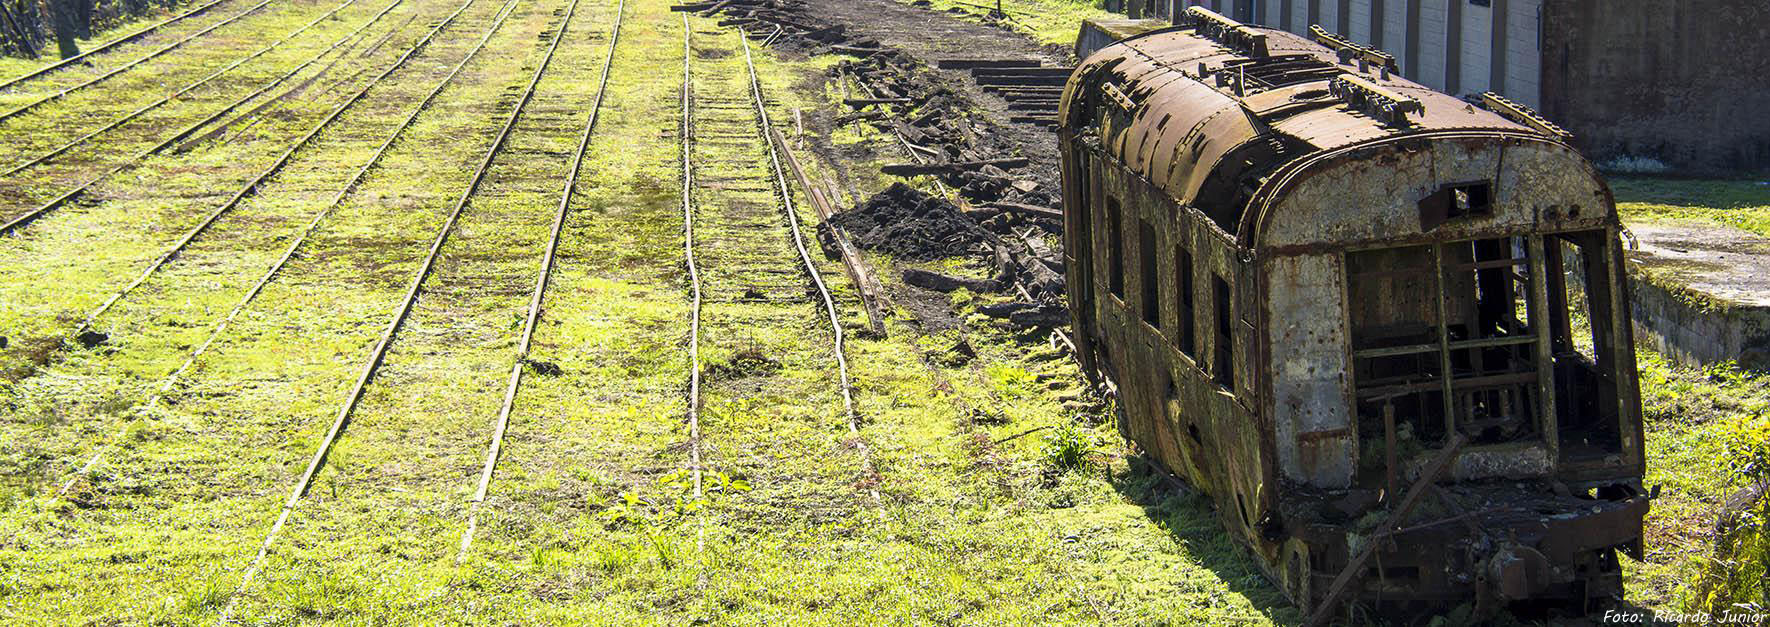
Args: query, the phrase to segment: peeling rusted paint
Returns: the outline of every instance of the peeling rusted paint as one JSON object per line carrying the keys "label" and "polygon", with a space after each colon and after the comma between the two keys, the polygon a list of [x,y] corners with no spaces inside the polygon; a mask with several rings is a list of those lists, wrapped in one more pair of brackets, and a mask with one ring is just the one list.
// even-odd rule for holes
{"label": "peeling rusted paint", "polygon": [[[1340,62],[1330,50],[1268,28],[1258,50],[1182,27],[1141,35],[1103,49],[1080,65],[1066,87],[1059,132],[1064,146],[1067,270],[1081,358],[1117,382],[1125,430],[1152,457],[1211,495],[1227,528],[1256,554],[1270,577],[1306,609],[1317,603],[1360,543],[1376,540],[1380,577],[1354,577],[1358,598],[1394,601],[1581,599],[1620,591],[1615,554],[1638,546],[1646,501],[1640,495],[1640,417],[1614,207],[1602,178],[1562,140],[1405,80]],[[1452,456],[1437,496],[1391,530],[1367,528],[1395,499],[1384,479],[1412,482],[1452,429],[1472,443]],[[1591,263],[1591,315],[1599,349],[1591,358],[1576,355],[1566,333],[1565,271]],[[1376,111],[1386,100],[1417,102],[1423,108]],[[1428,264],[1352,268],[1357,263]]]}

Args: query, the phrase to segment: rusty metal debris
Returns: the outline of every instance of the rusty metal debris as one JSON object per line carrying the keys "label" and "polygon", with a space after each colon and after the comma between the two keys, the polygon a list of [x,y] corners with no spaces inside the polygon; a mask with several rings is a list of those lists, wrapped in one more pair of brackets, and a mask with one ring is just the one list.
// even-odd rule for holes
{"label": "rusty metal debris", "polygon": [[1588,603],[1621,594],[1620,554],[1639,554],[1647,502],[1632,332],[1614,202],[1591,166],[1539,115],[1495,99],[1480,108],[1391,74],[1389,63],[1319,31],[1315,39],[1237,23],[1195,6],[1177,26],[1124,39],[1087,58],[1068,81],[1058,121],[1064,161],[1065,271],[1079,358],[1118,390],[1124,431],[1153,458],[1213,497],[1230,535],[1250,548],[1271,579],[1319,622],[1348,602],[1419,610],[1471,601],[1484,613],[1515,605]]}

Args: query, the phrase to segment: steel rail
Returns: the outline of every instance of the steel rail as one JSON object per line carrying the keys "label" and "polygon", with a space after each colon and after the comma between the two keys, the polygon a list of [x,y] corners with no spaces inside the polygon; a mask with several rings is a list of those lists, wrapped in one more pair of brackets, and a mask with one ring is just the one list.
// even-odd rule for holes
{"label": "steel rail", "polygon": [[186,36],[137,59],[80,83],[60,90],[34,101],[0,114],[0,121],[5,121],[41,105],[58,100],[70,93],[98,83],[138,66],[143,63],[181,46],[186,43],[258,11],[275,0],[261,0],[259,3],[236,15]]}
{"label": "steel rail", "polygon": [[333,42],[328,48],[251,93],[237,100],[225,107],[186,127],[171,137],[139,153],[73,189],[43,204],[0,225],[0,236],[13,232],[78,198],[109,178],[139,165],[147,158],[168,148],[248,102],[266,93],[297,75],[376,23],[405,0],[396,0],[372,19],[349,34]]}
{"label": "steel rail", "polygon": [[85,62],[88,56],[104,52],[109,49],[138,39],[160,28],[200,14],[228,0],[212,0],[212,1],[137,31],[88,50],[82,53],[20,76],[0,82],[0,91],[3,91],[19,83],[36,78],[72,65]]}
{"label": "steel rail", "polygon": [[[178,368],[164,378],[160,386],[147,402],[149,410],[163,402],[186,372],[203,356],[238,317],[281,272],[323,222],[355,192],[368,175],[435,99],[484,48],[489,38],[484,38],[442,79],[377,148],[366,163],[357,169],[350,181],[333,196],[325,207],[317,212],[277,260],[212,328],[206,337],[186,358]],[[90,473],[128,429],[127,425],[111,437],[113,445],[97,450],[83,466],[64,482],[55,494],[56,499],[62,497],[80,477]]]}
{"label": "steel rail", "polygon": [[231,63],[194,82],[190,83],[151,103],[138,108],[122,117],[16,166],[0,174],[0,178],[10,177],[24,170],[49,161],[73,148],[109,131],[113,130],[199,87],[232,70],[273,50],[360,0],[345,0],[344,2],[272,43],[247,56]]}
{"label": "steel rail", "polygon": [[692,188],[694,184],[694,174],[692,150],[693,128],[691,50],[692,30],[686,11],[682,16],[684,35],[683,83],[681,93],[681,125],[680,129],[682,173],[682,206],[684,225],[684,241],[685,263],[691,286],[691,312],[689,344],[690,368],[690,381],[687,415],[691,445],[691,467],[695,499],[703,497],[703,483],[699,411],[701,403],[701,365],[699,349],[701,309],[703,300],[703,289],[694,253],[694,206]]}
{"label": "steel rail", "polygon": [[[792,240],[804,269],[817,290],[832,328],[834,356],[838,366],[840,386],[848,428],[862,454],[863,468],[870,477],[875,473],[870,450],[860,436],[848,364],[845,354],[845,334],[833,297],[807,249],[792,198],[792,192],[784,172],[774,141],[775,134],[767,111],[754,64],[746,31],[740,27],[737,32],[742,43],[750,88],[757,118],[767,148],[775,185],[780,195],[784,212],[788,220]],[[869,485],[868,489],[876,507],[881,503],[877,487]]]}
{"label": "steel rail", "polygon": [[469,507],[468,524],[463,533],[456,561],[461,562],[466,559],[477,525],[479,511],[488,494],[489,487],[501,450],[532,344],[532,339],[540,317],[545,292],[549,283],[569,206],[575,191],[584,158],[598,120],[618,42],[624,13],[624,0],[619,0],[608,47],[598,86],[574,154],[570,171],[564,183],[551,227],[548,245],[543,256],[532,293],[518,347],[481,475]]}
{"label": "steel rail", "polygon": [[119,301],[126,297],[172,260],[216,222],[257,192],[265,182],[278,173],[291,161],[297,153],[363,98],[385,78],[401,68],[431,42],[433,38],[475,0],[467,0],[449,18],[432,29],[425,38],[407,50],[397,62],[369,81],[349,98],[339,105],[292,146],[283,152],[276,161],[230,197],[228,201],[213,211],[181,239],[159,257],[134,280],[113,295],[86,317],[71,335],[77,339],[92,329],[93,324]]}
{"label": "steel rail", "polygon": [[[424,263],[413,276],[400,306],[369,353],[368,358],[333,422],[303,473],[285,501],[275,522],[265,538],[233,597],[243,592],[261,569],[271,547],[322,466],[330,449],[340,437],[404,322],[409,316],[422,290],[422,285],[432,272],[443,248],[465,209],[485,178],[493,161],[505,144],[526,106],[532,100],[537,84],[549,65],[559,41],[568,27],[579,0],[571,0],[568,10],[547,51],[538,64],[526,87],[477,167],[467,186],[453,204],[429,248]],[[233,600],[229,600],[228,610],[221,615],[224,623],[231,612]],[[509,8],[518,0],[508,0]]]}

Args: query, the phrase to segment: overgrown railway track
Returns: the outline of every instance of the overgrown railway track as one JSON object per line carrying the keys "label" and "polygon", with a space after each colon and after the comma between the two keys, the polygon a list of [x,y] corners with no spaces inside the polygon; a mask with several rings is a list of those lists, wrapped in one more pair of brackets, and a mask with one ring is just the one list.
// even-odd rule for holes
{"label": "overgrown railway track", "polygon": [[[215,344],[254,301],[283,271],[326,220],[355,193],[391,150],[445,89],[453,83],[465,67],[479,55],[503,21],[501,17],[493,29],[487,31],[452,69],[432,87],[376,148],[370,157],[293,238],[280,256],[246,291],[225,315],[214,323],[201,342],[186,355],[182,363],[163,379],[146,402],[150,409],[165,401],[185,375]],[[101,447],[82,465],[63,482],[53,495],[58,500],[82,477],[88,474],[102,462],[106,454],[124,435],[129,428],[126,424],[111,437],[110,443]],[[515,0],[509,0],[499,15],[506,18]]]}
{"label": "overgrown railway track", "polygon": [[0,92],[18,84],[44,76],[77,65],[89,63],[91,57],[103,54],[119,46],[124,45],[151,34],[163,28],[198,16],[228,0],[212,0],[196,7],[126,35],[92,48],[72,57],[67,58],[17,77],[0,81]]}
{"label": "overgrown railway track", "polygon": [[[323,50],[251,92],[173,133],[150,147],[127,157],[105,171],[70,190],[18,215],[0,217],[0,236],[14,232],[78,199],[114,177],[141,165],[149,158],[161,153],[248,103],[280,86],[332,53],[378,22],[406,0],[394,0],[388,6],[349,34],[334,41]],[[412,47],[392,68],[396,70],[427,44],[437,31],[461,14],[459,9]],[[51,154],[38,157],[14,167],[7,176],[39,165],[55,156]],[[379,80],[371,81],[357,92],[357,99]]]}
{"label": "overgrown railway track", "polygon": [[[593,130],[594,118],[578,118],[583,103],[551,103],[546,107],[532,107],[538,100],[549,97],[538,89],[566,38],[574,16],[580,12],[581,0],[573,0],[555,14],[556,26],[547,26],[544,48],[526,84],[508,100],[508,112],[459,194],[455,196],[421,261],[410,276],[396,306],[364,358],[331,423],[313,451],[304,471],[295,481],[238,586],[234,598],[248,590],[257,575],[267,569],[269,554],[287,529],[298,528],[292,517],[364,404],[365,399],[398,343],[422,343],[419,337],[406,337],[408,323],[422,315],[434,315],[423,303],[448,301],[462,294],[442,259],[473,254],[461,249],[482,235],[473,220],[511,210],[501,187],[524,174],[516,165],[502,162],[516,153],[508,149],[514,144],[552,139],[558,124],[525,125],[528,117],[547,117],[549,111],[569,110],[571,121],[584,120],[582,126],[573,123],[565,133],[578,138],[581,147]],[[553,261],[552,251],[557,242],[558,225],[538,252],[544,263],[531,294],[530,324],[522,337],[530,338]],[[567,180],[554,222],[562,222],[576,176],[575,164]],[[478,502],[483,500],[486,480],[482,478],[480,490],[468,505],[469,528]],[[495,442],[481,477],[488,477],[497,457]],[[508,423],[506,413],[494,425],[494,441]],[[466,550],[471,540],[471,530],[462,539],[457,556]],[[518,355],[514,368],[521,369],[525,361]],[[423,446],[418,442],[399,441],[411,446]],[[617,30],[610,28],[611,46]],[[485,290],[495,297],[501,289]],[[495,200],[484,196],[489,193],[500,196]],[[614,17],[618,28],[619,12]]]}
{"label": "overgrown railway track", "polygon": [[[723,418],[718,438],[732,444],[732,456],[753,455],[765,445],[750,430],[747,404],[779,402],[750,391],[748,386],[768,387],[769,370],[782,367],[780,361],[829,359],[835,371],[822,390],[803,390],[808,395],[839,395],[850,446],[859,452],[858,476],[841,483],[864,487],[876,509],[880,502],[869,450],[861,437],[845,352],[845,336],[835,298],[806,247],[790,188],[772,140],[773,131],[745,32],[721,31],[718,36],[735,37],[740,45],[695,47],[695,26],[684,16],[683,161],[684,254],[690,281],[690,374],[687,418],[696,498],[702,497],[706,459],[705,409],[712,405]],[[816,306],[831,335],[816,344],[762,348],[750,333],[755,329],[799,322],[793,309],[808,304]],[[708,381],[701,348],[706,343],[721,352],[723,381]],[[697,59],[726,59],[718,69],[696,71]]]}
{"label": "overgrown railway track", "polygon": [[215,224],[251,196],[259,191],[263,185],[287,166],[299,152],[359,102],[383,80],[404,67],[440,33],[457,19],[475,0],[468,0],[411,47],[394,63],[369,81],[347,98],[280,155],[272,164],[261,171],[156,258],[133,280],[114,293],[84,318],[70,335],[85,344],[101,343],[104,338],[89,335],[96,321],[167,265]]}
{"label": "overgrown railway track", "polygon": [[[148,104],[137,108],[120,117],[78,137],[11,167],[1,174],[0,178],[10,177],[30,168],[50,161],[73,149],[184,96],[233,70],[274,50],[361,0],[346,0],[340,4],[269,44],[208,74],[197,80],[187,84]],[[397,0],[388,7],[388,11],[405,0]],[[373,24],[386,11],[364,24]],[[324,52],[329,52],[333,49],[328,47]]]}
{"label": "overgrown railway track", "polygon": [[0,121],[4,121],[32,110],[39,106],[59,100],[74,92],[97,84],[138,67],[144,63],[174,50],[190,42],[257,12],[270,4],[275,0],[262,0],[258,3],[237,14],[170,43],[136,59],[86,80],[56,91],[25,104],[0,113]]}
{"label": "overgrown railway track", "polygon": [[478,523],[479,512],[487,496],[504,441],[533,343],[534,334],[542,313],[542,307],[554,268],[563,230],[579,179],[586,153],[597,125],[617,47],[625,8],[625,0],[618,0],[614,22],[610,32],[607,52],[592,102],[576,147],[570,161],[570,170],[564,182],[528,306],[501,407],[497,416],[482,472],[470,504],[467,526],[462,535],[457,561],[463,561],[468,554]]}

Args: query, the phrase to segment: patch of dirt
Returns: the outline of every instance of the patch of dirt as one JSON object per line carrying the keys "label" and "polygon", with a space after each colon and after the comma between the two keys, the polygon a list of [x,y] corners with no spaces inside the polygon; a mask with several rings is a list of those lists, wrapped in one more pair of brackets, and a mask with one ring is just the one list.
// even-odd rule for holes
{"label": "patch of dirt", "polygon": [[[748,27],[753,38],[770,42],[769,46],[805,54],[846,54],[859,58],[843,61],[829,71],[832,81],[851,80],[871,93],[843,93],[858,98],[878,98],[898,103],[860,110],[838,119],[835,126],[860,120],[919,147],[919,157],[937,162],[971,162],[1016,157],[1028,159],[1024,167],[944,172],[939,177],[973,203],[1007,201],[1054,208],[1060,203],[1057,142],[1054,132],[1040,125],[1014,122],[1007,102],[981,88],[966,70],[938,69],[939,61],[983,57],[1039,61],[1049,67],[1064,66],[1070,59],[1019,34],[891,0],[846,0],[842,2],[805,2],[801,0],[740,0],[691,6],[717,7],[726,18],[720,24]],[[772,28],[791,25],[775,36]]]}
{"label": "patch of dirt", "polygon": [[[987,234],[975,221],[950,202],[898,182],[855,208],[833,215],[830,221],[848,232],[856,245],[868,250],[889,254],[902,260],[923,261],[979,254],[986,250]],[[820,225],[820,238],[827,228]]]}
{"label": "patch of dirt", "polygon": [[767,376],[779,371],[782,366],[779,361],[769,356],[756,346],[738,351],[725,361],[707,364],[705,373],[708,378],[715,381]]}

